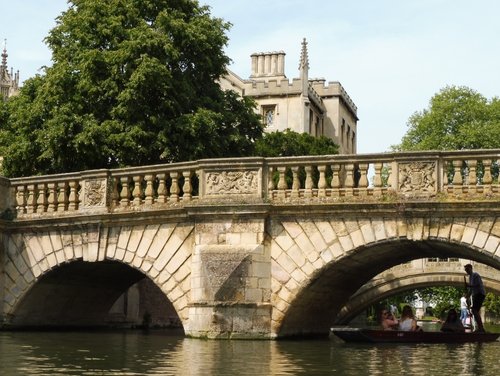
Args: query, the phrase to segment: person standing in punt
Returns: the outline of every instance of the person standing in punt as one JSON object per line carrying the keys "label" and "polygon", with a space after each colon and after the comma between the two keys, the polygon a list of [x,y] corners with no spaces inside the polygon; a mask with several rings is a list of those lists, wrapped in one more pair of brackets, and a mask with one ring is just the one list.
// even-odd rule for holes
{"label": "person standing in punt", "polygon": [[469,283],[466,285],[469,289],[469,293],[468,295],[472,297],[472,305],[471,309],[476,323],[476,328],[475,332],[485,332],[480,314],[480,310],[484,301],[486,293],[484,287],[481,276],[477,272],[473,272],[473,267],[470,263],[464,266],[465,271],[469,276]]}

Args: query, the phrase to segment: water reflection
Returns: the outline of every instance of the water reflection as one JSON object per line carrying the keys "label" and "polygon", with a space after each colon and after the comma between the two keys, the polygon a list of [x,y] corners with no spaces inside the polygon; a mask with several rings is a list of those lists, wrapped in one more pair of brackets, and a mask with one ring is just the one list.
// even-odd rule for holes
{"label": "water reflection", "polygon": [[168,336],[154,332],[147,335],[139,332],[113,333],[46,333],[0,332],[0,375],[7,375],[211,375],[323,375],[327,374],[344,375],[437,375],[496,375],[500,360],[500,342],[481,344],[467,344],[363,345],[347,344],[337,340],[311,341],[221,341],[189,339],[177,336]]}

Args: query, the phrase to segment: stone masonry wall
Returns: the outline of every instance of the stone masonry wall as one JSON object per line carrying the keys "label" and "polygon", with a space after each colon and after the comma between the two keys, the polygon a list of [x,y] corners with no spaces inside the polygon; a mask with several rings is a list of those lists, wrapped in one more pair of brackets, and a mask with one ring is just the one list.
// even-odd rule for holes
{"label": "stone masonry wall", "polygon": [[264,220],[260,218],[229,218],[198,221],[195,227],[196,242],[192,265],[192,286],[191,293],[192,301],[190,309],[188,335],[199,337],[218,338],[245,338],[268,337],[270,332],[270,288],[271,284],[270,255],[264,246]]}

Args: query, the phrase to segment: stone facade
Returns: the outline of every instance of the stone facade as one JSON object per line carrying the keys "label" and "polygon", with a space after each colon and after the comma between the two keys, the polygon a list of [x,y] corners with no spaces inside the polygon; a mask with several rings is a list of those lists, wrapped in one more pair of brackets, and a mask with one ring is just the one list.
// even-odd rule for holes
{"label": "stone facade", "polygon": [[12,68],[9,73],[7,62],[7,58],[8,56],[6,48],[6,43],[4,40],[4,45],[3,50],[1,56],[2,59],[0,67],[0,97],[3,101],[10,97],[17,94],[19,90],[19,70],[15,74]]}
{"label": "stone facade", "polygon": [[275,52],[255,53],[251,55],[251,76],[246,81],[230,70],[220,81],[221,87],[226,90],[233,90],[243,96],[251,97],[256,101],[267,132],[278,131],[290,129],[299,133],[306,133],[316,136],[325,136],[334,140],[340,147],[339,152],[343,154],[356,154],[357,134],[357,107],[339,82],[332,82],[326,83],[325,79],[309,79],[309,63],[306,39],[303,39],[299,70],[299,78],[295,78],[290,82],[285,75],[285,53],[281,51]]}

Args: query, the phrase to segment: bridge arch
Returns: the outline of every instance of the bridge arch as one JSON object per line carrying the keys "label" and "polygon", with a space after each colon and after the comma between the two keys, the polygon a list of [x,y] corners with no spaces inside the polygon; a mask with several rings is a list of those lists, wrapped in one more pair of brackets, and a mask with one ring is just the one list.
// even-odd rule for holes
{"label": "bridge arch", "polygon": [[[5,282],[4,310],[9,325],[34,325],[41,326],[58,321],[65,326],[81,325],[85,326],[98,322],[105,308],[110,308],[113,302],[133,284],[143,278],[148,278],[157,286],[172,305],[185,328],[188,318],[188,298],[190,290],[190,262],[193,244],[193,225],[188,223],[166,223],[162,224],[97,226],[92,224],[50,229],[41,233],[35,230],[9,234],[5,242]],[[81,310],[94,303],[94,309]],[[87,318],[77,315],[87,311]],[[77,299],[75,291],[82,295]]]}
{"label": "bridge arch", "polygon": [[[339,313],[336,318],[334,323],[341,325],[347,324],[354,318],[370,306],[384,299],[411,289],[430,286],[454,286],[462,289],[464,285],[463,259],[462,262],[457,262],[449,263],[448,267],[422,268],[416,268],[412,269],[404,265],[397,266],[379,275],[361,287],[349,300]],[[487,291],[492,291],[500,295],[500,282],[498,279],[498,271],[490,267],[480,264],[474,263],[474,270],[480,272],[484,284]]]}
{"label": "bridge arch", "polygon": [[342,218],[326,216],[275,220],[270,233],[273,295],[272,329],[276,336],[326,334],[338,315],[354,293],[378,274],[394,266],[416,259],[428,257],[454,257],[472,260],[500,270],[500,222],[494,218],[447,218],[443,217],[425,218],[377,218],[358,220],[354,214]]}

